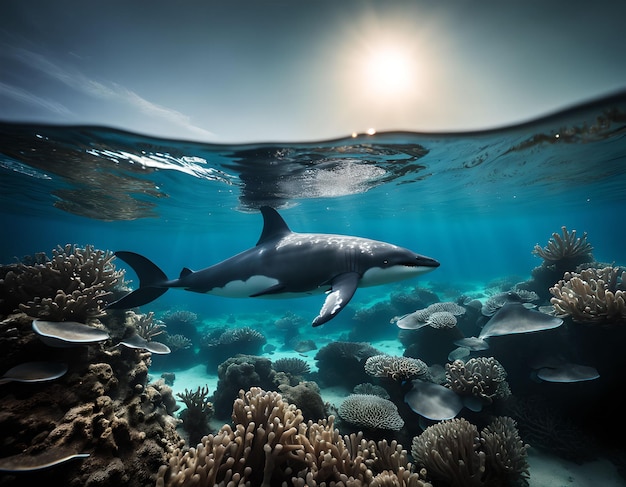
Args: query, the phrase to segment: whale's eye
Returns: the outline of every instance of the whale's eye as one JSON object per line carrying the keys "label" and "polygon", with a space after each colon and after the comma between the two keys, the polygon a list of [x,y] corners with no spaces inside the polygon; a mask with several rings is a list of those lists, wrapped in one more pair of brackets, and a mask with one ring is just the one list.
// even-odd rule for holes
{"label": "whale's eye", "polygon": [[383,264],[387,265],[385,264],[388,264],[388,260],[384,260],[383,263]]}

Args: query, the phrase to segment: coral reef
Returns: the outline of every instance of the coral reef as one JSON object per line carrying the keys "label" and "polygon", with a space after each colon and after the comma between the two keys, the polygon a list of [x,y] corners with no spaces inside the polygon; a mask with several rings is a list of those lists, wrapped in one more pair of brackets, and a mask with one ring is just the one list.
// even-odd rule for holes
{"label": "coral reef", "polygon": [[510,396],[510,389],[506,379],[507,375],[503,366],[493,357],[478,357],[469,359],[466,363],[460,360],[445,364],[446,374],[446,383],[445,385],[461,396],[471,396],[476,398],[485,404],[492,404],[494,399],[499,398],[506,398]]}
{"label": "coral reef", "polygon": [[[23,314],[15,314],[2,321],[2,331],[16,330],[9,334],[1,333],[0,350],[10,352],[0,354],[0,370],[6,370],[11,364],[20,363],[33,356],[57,361],[62,359],[68,366],[68,373],[54,381],[34,383],[11,383],[3,385],[3,399],[0,408],[0,428],[3,433],[0,457],[13,457],[13,464],[29,463],[31,459],[52,450],[75,453],[89,453],[88,458],[81,459],[78,467],[73,460],[73,468],[58,467],[28,473],[28,481],[34,484],[46,484],[92,487],[116,483],[136,487],[152,484],[156,481],[156,472],[165,459],[165,449],[175,447],[181,440],[175,429],[177,421],[172,415],[177,407],[171,389],[162,382],[148,383],[148,369],[150,362],[150,353],[119,347],[107,349],[105,344],[99,343],[81,347],[67,348],[48,347],[37,338],[31,327],[31,319]],[[18,486],[24,483],[23,474],[3,472],[2,486]]]}
{"label": "coral reef", "polygon": [[626,272],[617,267],[606,267],[601,269],[593,268],[584,269],[579,272],[566,272],[560,281],[550,288],[553,297],[551,301],[557,316],[571,316],[573,321],[583,323],[600,323],[605,324],[626,322]]}
{"label": "coral reef", "polygon": [[328,415],[327,407],[321,396],[321,392],[318,385],[314,382],[308,381],[303,381],[294,386],[287,384],[278,385],[284,399],[298,408],[302,413],[303,417],[307,420],[317,421],[326,418]]}
{"label": "coral reef", "polygon": [[99,250],[90,245],[81,248],[75,245],[68,244],[63,247],[59,246],[52,251],[53,256],[49,259],[43,254],[27,260],[28,264],[22,262],[0,266],[0,314],[6,315],[19,309],[30,316],[56,321],[83,321],[103,316],[103,309],[115,286],[123,283],[124,271],[116,269],[112,262],[114,258],[112,252]]}
{"label": "coral reef", "polygon": [[280,485],[287,487],[321,486],[356,487],[375,485],[392,485],[412,487],[433,487],[421,479],[421,474],[413,473],[405,450],[395,442],[365,440],[361,433],[342,437],[334,427],[333,416],[320,421],[305,423],[300,410],[283,400],[280,394],[254,387],[247,392],[241,391],[233,406],[232,417],[235,426],[224,425],[217,434],[204,437],[197,448],[184,449],[179,447],[171,450],[168,460],[158,471],[157,487],[185,487],[193,485],[206,486],[240,486],[249,485],[265,487]]}
{"label": "coral reef", "polygon": [[295,357],[287,357],[276,360],[273,364],[273,368],[278,372],[283,372],[287,373],[292,376],[302,377],[310,372],[310,367],[307,362],[299,358]]}
{"label": "coral reef", "polygon": [[139,336],[149,341],[162,334],[165,333],[165,326],[163,322],[154,318],[154,312],[150,312],[146,314],[137,314],[131,311],[132,312],[127,313],[127,319],[132,325]]}
{"label": "coral reef", "polygon": [[391,401],[375,395],[350,394],[342,403],[339,408],[339,416],[345,421],[353,425],[371,430],[380,429],[398,431],[404,426],[404,421],[399,414],[397,406]]}
{"label": "coral reef", "polygon": [[162,314],[160,318],[166,327],[168,332],[173,335],[179,334],[188,337],[193,341],[199,338],[196,326],[198,322],[198,316],[196,313],[186,310],[171,310]]}
{"label": "coral reef", "polygon": [[547,246],[542,248],[539,244],[535,245],[532,253],[542,258],[546,261],[552,262],[584,257],[585,259],[589,259],[593,248],[587,240],[587,232],[583,233],[582,237],[576,237],[576,229],[569,232],[565,226],[561,226],[562,236],[555,232],[549,240]]}
{"label": "coral reef", "polygon": [[175,394],[182,400],[186,407],[178,416],[182,421],[182,427],[189,436],[189,443],[193,445],[199,443],[202,437],[208,433],[209,421],[214,412],[213,405],[208,399],[208,386],[198,387],[196,391],[185,389],[183,393]]}
{"label": "coral reef", "polygon": [[232,408],[232,403],[238,396],[240,389],[247,390],[254,386],[260,387],[266,390],[274,390],[277,384],[276,374],[269,359],[261,357],[248,355],[241,355],[236,357],[231,357],[219,365],[218,370],[218,381],[217,388],[213,397],[213,401],[216,417],[223,419],[228,417]]}
{"label": "coral reef", "polygon": [[357,384],[368,381],[369,377],[363,367],[365,362],[369,357],[382,354],[381,352],[366,342],[356,342],[336,341],[330,343],[319,349],[315,356],[315,360],[317,361],[319,381],[325,386],[341,385],[351,389]]}
{"label": "coral reef", "polygon": [[374,395],[381,397],[385,399],[390,399],[390,396],[386,389],[380,386],[368,382],[359,384],[353,388],[352,392],[353,394]]}
{"label": "coral reef", "polygon": [[428,479],[438,486],[449,487],[474,487],[485,486],[502,487],[526,484],[529,476],[526,455],[527,446],[521,440],[514,420],[508,417],[497,417],[479,433],[477,427],[463,418],[444,421],[428,427],[423,433],[413,439],[411,451],[417,467],[426,468]]}
{"label": "coral reef", "polygon": [[578,266],[584,263],[593,261],[592,247],[587,241],[587,234],[583,233],[583,237],[578,238],[575,231],[568,232],[566,228],[562,227],[563,238],[555,232],[545,248],[536,245],[532,252],[535,255],[543,258],[542,264],[532,270],[532,279],[522,284],[523,288],[535,291],[541,300],[548,301],[551,297],[548,289],[568,271],[575,271]]}
{"label": "coral reef", "polygon": [[364,366],[366,373],[373,377],[382,378],[389,378],[399,382],[408,380],[419,379],[430,380],[430,373],[427,365],[422,360],[408,357],[392,356],[384,354],[370,356],[365,362]]}
{"label": "coral reef", "polygon": [[251,355],[261,354],[263,345],[266,343],[266,337],[260,332],[249,327],[242,327],[240,328],[227,329],[216,336],[212,334],[207,335],[201,343],[201,356],[207,364],[207,372],[214,373],[217,366],[229,358],[238,354]]}

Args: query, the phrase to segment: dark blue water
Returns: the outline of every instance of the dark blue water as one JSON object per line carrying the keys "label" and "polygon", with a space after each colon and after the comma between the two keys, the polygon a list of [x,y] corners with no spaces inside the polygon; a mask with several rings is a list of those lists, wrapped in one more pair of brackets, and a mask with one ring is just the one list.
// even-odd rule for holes
{"label": "dark blue water", "polygon": [[[0,175],[2,236],[0,258],[3,263],[66,243],[92,244],[101,249],[139,251],[160,265],[169,276],[177,276],[183,266],[198,270],[256,244],[263,223],[257,208],[266,203],[278,209],[294,231],[352,234],[395,243],[440,260],[441,268],[406,285],[435,281],[461,289],[508,276],[526,279],[541,260],[530,254],[535,244],[545,245],[551,234],[563,226],[588,234],[597,261],[624,263],[626,188],[626,94],[582,105],[530,123],[486,132],[447,134],[389,133],[298,144],[265,143],[233,146],[161,139],[104,128],[0,124]],[[171,291],[157,302],[164,307],[174,302],[201,311],[288,309],[302,306],[305,315],[319,309],[319,298],[282,302],[224,299]],[[354,301],[375,299],[387,290],[375,288],[358,291]]]}

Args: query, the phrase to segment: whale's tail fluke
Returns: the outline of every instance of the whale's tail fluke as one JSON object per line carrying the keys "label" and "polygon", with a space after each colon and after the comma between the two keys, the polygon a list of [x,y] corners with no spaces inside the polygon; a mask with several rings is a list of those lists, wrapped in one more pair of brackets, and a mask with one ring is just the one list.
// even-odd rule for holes
{"label": "whale's tail fluke", "polygon": [[165,293],[169,287],[163,285],[169,280],[161,269],[148,259],[136,253],[125,251],[117,251],[114,255],[124,261],[132,267],[139,279],[139,288],[118,300],[107,305],[104,309],[128,309],[144,305],[153,301]]}

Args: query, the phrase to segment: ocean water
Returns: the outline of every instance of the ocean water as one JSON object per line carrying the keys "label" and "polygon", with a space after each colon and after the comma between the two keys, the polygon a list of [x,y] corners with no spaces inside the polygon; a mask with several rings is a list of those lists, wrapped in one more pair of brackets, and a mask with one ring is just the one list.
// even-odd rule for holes
{"label": "ocean water", "polygon": [[[359,330],[354,313],[389,299],[390,293],[423,288],[436,293],[441,301],[485,296],[503,282],[515,283],[530,279],[533,269],[543,261],[531,253],[536,243],[544,247],[553,233],[560,233],[563,226],[581,236],[586,232],[596,261],[626,266],[626,93],[591,102],[520,125],[470,133],[402,133],[358,134],[333,140],[286,143],[270,141],[235,146],[158,138],[101,127],[0,123],[0,263],[8,264],[22,257],[70,243],[112,251],[125,250],[140,253],[156,263],[170,278],[177,277],[184,266],[198,271],[255,245],[263,228],[259,206],[268,205],[277,209],[293,231],[354,235],[394,243],[438,260],[442,265],[431,273],[403,282],[357,290],[350,304],[334,319],[316,330],[309,326],[323,303],[323,296],[281,300],[232,299],[172,290],[141,310],[161,313],[181,308],[198,314],[205,326],[243,324],[256,326],[280,349],[280,337],[271,324],[289,312],[303,318],[301,335],[323,344],[339,338],[397,345],[396,353],[403,353],[395,327],[389,323],[385,332],[375,336]],[[574,402],[578,396],[590,414],[598,414],[619,387],[606,383],[594,399],[576,384],[566,393]],[[625,365],[625,358],[611,345],[611,356],[599,363],[601,375]],[[126,269],[132,286],[137,286],[137,276],[119,259],[115,264]],[[314,351],[305,355],[314,367]],[[207,383],[215,384],[215,376],[207,375]],[[607,410],[617,415],[617,406]]]}

